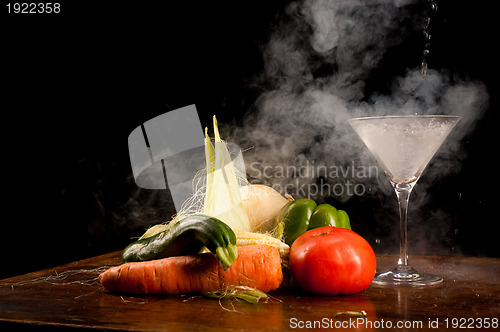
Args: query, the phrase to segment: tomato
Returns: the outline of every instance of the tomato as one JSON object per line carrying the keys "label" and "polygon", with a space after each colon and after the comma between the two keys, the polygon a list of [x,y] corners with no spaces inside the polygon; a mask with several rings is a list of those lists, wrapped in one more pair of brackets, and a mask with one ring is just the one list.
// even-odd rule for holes
{"label": "tomato", "polygon": [[327,226],[310,230],[298,237],[293,243],[290,250],[289,265],[293,279],[302,289],[318,294],[330,295],[359,293],[369,286],[375,274],[376,266],[376,259],[373,249],[365,239],[353,231],[347,229]]}

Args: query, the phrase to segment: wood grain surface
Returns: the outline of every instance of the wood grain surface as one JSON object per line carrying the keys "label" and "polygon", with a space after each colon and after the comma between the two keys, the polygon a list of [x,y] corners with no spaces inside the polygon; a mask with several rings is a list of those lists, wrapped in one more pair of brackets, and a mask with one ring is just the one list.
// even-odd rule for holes
{"label": "wood grain surface", "polygon": [[[475,326],[500,319],[500,258],[486,258],[426,256],[411,257],[411,263],[418,270],[442,275],[445,281],[439,285],[424,287],[392,287],[371,285],[361,293],[345,296],[314,296],[304,293],[292,286],[284,286],[276,292],[270,293],[272,300],[266,303],[250,304],[236,301],[211,299],[195,295],[169,296],[134,296],[108,293],[97,281],[98,274],[107,268],[119,264],[119,251],[53,268],[5,279],[0,281],[0,327],[34,328],[89,329],[142,331],[282,331],[313,327],[320,330],[336,327],[346,331],[359,330],[375,330],[385,327],[395,330],[422,331],[453,330],[463,323],[467,326]],[[378,271],[391,268],[397,258],[389,255],[378,256]],[[364,321],[352,316],[334,316],[340,311],[365,311],[367,315]]]}

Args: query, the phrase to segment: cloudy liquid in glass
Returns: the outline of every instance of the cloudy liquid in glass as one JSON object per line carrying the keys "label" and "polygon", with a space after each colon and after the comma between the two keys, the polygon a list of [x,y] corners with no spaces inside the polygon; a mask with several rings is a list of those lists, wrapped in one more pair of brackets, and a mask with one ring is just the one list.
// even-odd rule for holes
{"label": "cloudy liquid in glass", "polygon": [[392,182],[403,184],[412,182],[418,179],[428,163],[458,121],[457,117],[439,116],[389,116],[387,117],[375,117],[363,118],[351,121],[350,123],[369,149],[384,168]]}

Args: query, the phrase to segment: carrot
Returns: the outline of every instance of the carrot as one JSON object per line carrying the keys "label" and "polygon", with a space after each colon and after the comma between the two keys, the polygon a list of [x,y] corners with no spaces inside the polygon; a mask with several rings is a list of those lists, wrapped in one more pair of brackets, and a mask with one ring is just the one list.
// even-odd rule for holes
{"label": "carrot", "polygon": [[238,257],[228,270],[224,271],[212,252],[186,256],[179,256],[141,262],[132,262],[113,267],[99,275],[99,282],[109,291],[130,293],[149,294],[176,294],[197,293],[213,291],[221,291],[230,286],[249,286],[265,292],[277,289],[281,284],[283,277],[279,252],[275,247],[264,245],[251,245],[238,248]]}

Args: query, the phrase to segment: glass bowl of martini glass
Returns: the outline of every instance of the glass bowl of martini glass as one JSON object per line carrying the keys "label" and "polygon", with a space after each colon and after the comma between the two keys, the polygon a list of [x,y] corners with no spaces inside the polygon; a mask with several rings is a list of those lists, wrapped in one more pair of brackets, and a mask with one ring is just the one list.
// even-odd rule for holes
{"label": "glass bowl of martini glass", "polygon": [[442,282],[442,277],[436,275],[418,272],[409,264],[408,257],[407,230],[407,217],[408,205],[411,192],[427,165],[453,128],[460,121],[460,116],[442,115],[410,115],[406,116],[381,116],[365,117],[349,119],[348,122],[380,164],[389,178],[390,182],[396,193],[399,205],[400,219],[400,252],[398,262],[392,270],[375,274],[373,284],[392,285],[410,285],[419,286],[436,284]]}

